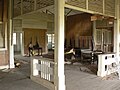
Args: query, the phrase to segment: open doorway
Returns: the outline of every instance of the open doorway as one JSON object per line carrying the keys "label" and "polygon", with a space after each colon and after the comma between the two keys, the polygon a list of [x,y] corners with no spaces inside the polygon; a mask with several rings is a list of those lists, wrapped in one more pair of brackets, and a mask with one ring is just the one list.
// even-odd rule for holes
{"label": "open doorway", "polygon": [[22,46],[23,40],[22,42],[23,38],[22,40],[23,36],[22,32],[14,32],[13,35],[13,40],[14,48],[14,52],[15,56],[17,54],[22,54]]}
{"label": "open doorway", "polygon": [[47,45],[48,51],[50,51],[54,49],[54,34],[47,34]]}

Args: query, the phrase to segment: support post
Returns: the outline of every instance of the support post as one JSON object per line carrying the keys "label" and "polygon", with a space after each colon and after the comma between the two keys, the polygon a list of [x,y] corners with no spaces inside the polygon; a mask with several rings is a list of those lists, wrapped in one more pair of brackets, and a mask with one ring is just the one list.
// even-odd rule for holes
{"label": "support post", "polygon": [[8,23],[9,27],[8,25],[9,29],[8,28],[9,32],[9,68],[14,68],[15,67],[14,64],[14,52],[13,41],[12,43],[13,39],[12,41],[13,37],[13,24],[12,26],[13,22],[12,20],[13,12],[13,0],[10,0],[9,3],[9,14],[8,18],[9,22],[8,21],[9,25]]}
{"label": "support post", "polygon": [[45,53],[48,53],[48,48],[47,43],[48,41],[47,36],[47,32],[45,35]]}
{"label": "support post", "polygon": [[115,0],[115,7],[116,5],[115,12],[116,20],[114,22],[114,52],[116,52],[117,56],[118,59],[119,57],[119,34],[120,26],[119,28],[120,23],[119,18],[119,0]]}
{"label": "support post", "polygon": [[88,8],[88,0],[86,0],[86,8],[88,11],[89,6]]}
{"label": "support post", "polygon": [[93,50],[96,50],[96,21],[93,21],[93,36],[92,37],[94,42],[93,43],[94,47],[93,45]]}
{"label": "support post", "polygon": [[105,0],[103,0],[103,14],[105,14]]}
{"label": "support post", "polygon": [[64,10],[65,0],[54,0],[55,2],[55,23],[54,21],[55,25],[55,54],[54,52],[55,56],[55,64],[54,71],[55,69],[54,74],[54,79],[55,83],[54,83],[56,87],[55,86],[55,90],[65,90],[65,83],[64,68]]}
{"label": "support post", "polygon": [[[21,44],[21,55],[24,56],[25,55],[24,50],[24,31],[22,31]],[[21,30],[22,30],[22,29],[21,28]]]}
{"label": "support post", "polygon": [[31,59],[31,76],[35,76],[39,75],[39,72],[37,68],[38,60],[36,59]]}

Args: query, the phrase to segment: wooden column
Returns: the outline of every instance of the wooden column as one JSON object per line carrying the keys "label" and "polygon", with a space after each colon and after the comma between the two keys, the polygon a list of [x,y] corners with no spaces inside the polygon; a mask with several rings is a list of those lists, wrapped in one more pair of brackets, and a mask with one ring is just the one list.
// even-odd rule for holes
{"label": "wooden column", "polygon": [[54,69],[55,67],[54,71],[55,69],[54,73],[55,71],[55,76],[54,78],[56,87],[55,90],[65,90],[65,82],[64,67],[64,8],[65,0],[54,0],[55,2],[55,23],[54,21],[55,25],[55,54],[54,52],[55,56],[55,64],[56,62]]}
{"label": "wooden column", "polygon": [[10,0],[9,3],[9,10],[8,23],[9,37],[9,68],[14,68],[14,53],[13,40],[13,24],[12,26],[13,22],[12,20],[13,12],[13,0]]}
{"label": "wooden column", "polygon": [[117,54],[117,57],[119,57],[119,34],[120,26],[119,28],[120,23],[119,18],[119,0],[115,0],[115,6],[116,6],[115,10],[116,20],[114,22],[114,52],[118,53]]}
{"label": "wooden column", "polygon": [[48,41],[47,36],[47,31],[45,34],[45,53],[48,53],[48,49],[47,44]]}
{"label": "wooden column", "polygon": [[[21,55],[24,56],[25,55],[24,50],[24,31],[22,31],[22,35],[21,46]],[[22,29],[21,28],[21,30],[22,30]]]}
{"label": "wooden column", "polygon": [[93,35],[92,36],[94,41],[93,46],[94,44],[93,50],[96,50],[96,21],[93,21]]}

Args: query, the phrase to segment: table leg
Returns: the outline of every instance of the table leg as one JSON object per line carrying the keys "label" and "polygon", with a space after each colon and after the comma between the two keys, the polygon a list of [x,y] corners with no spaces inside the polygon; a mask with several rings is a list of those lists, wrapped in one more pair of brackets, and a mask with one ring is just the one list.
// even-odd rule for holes
{"label": "table leg", "polygon": [[38,50],[38,57],[39,55],[39,48]]}
{"label": "table leg", "polygon": [[42,55],[42,47],[41,49],[41,57]]}

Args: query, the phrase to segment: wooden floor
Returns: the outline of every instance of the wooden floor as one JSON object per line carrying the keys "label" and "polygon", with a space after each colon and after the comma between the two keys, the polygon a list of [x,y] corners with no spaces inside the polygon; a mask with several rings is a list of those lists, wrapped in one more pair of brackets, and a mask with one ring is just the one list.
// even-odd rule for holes
{"label": "wooden floor", "polygon": [[[99,77],[92,71],[87,67],[84,65],[80,63],[75,63],[72,65],[65,65],[65,75],[66,83],[65,81],[66,85],[66,90],[120,90],[120,80],[119,80],[117,75],[111,75],[103,78]],[[18,55],[18,56],[15,57],[19,60],[23,60],[28,62],[30,61],[30,57],[23,57]]]}
{"label": "wooden floor", "polygon": [[97,76],[93,73],[90,73],[92,72],[88,70],[90,69],[84,68],[84,71],[81,71],[80,69],[80,65],[67,65],[66,67],[65,65],[65,70],[66,82],[66,86],[67,90],[120,90],[120,80],[118,80],[118,76],[116,75],[112,75],[105,77],[102,78]]}

